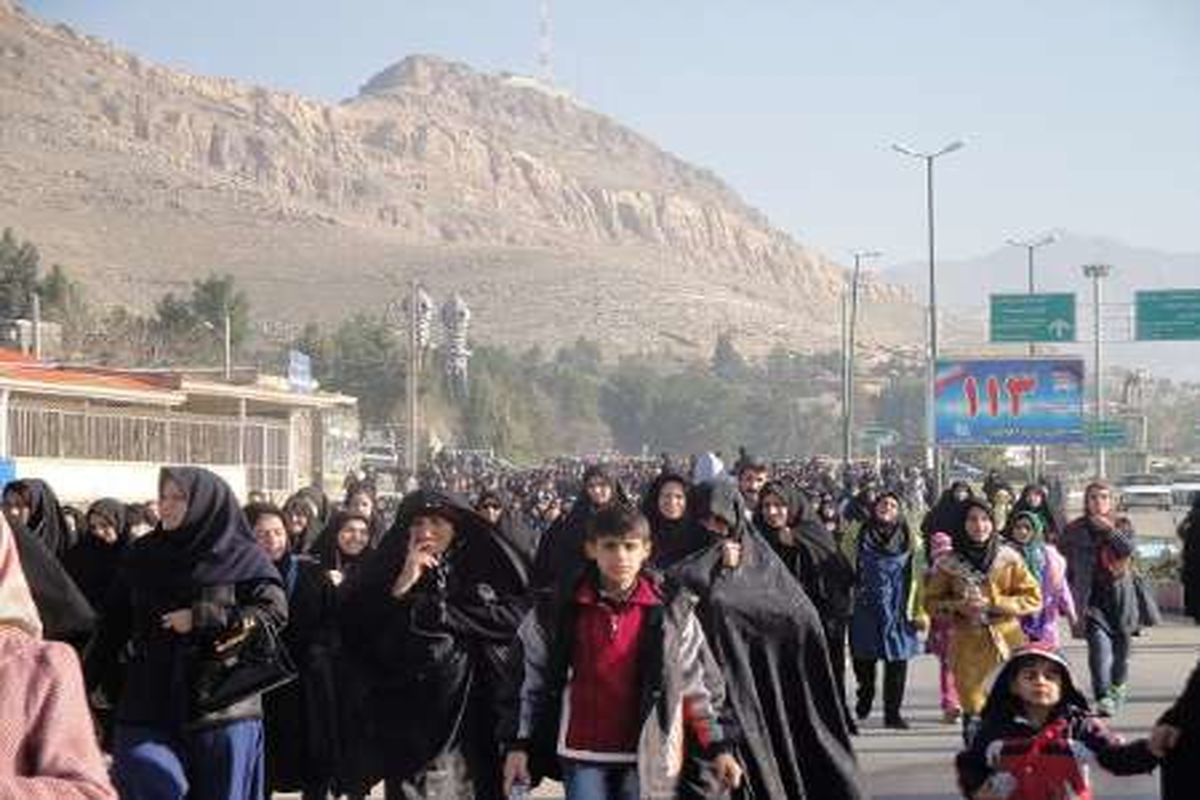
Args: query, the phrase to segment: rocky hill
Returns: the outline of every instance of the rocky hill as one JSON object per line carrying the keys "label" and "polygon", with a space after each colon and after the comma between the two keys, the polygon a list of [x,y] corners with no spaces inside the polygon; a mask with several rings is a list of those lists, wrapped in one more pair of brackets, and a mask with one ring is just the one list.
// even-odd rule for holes
{"label": "rocky hill", "polygon": [[[370,78],[355,97],[332,105],[227,79],[192,75],[147,62],[94,38],[37,19],[6,0],[0,0],[0,224],[13,227],[86,281],[92,297],[144,306],[166,291],[211,271],[232,272],[247,289],[265,321],[333,320],[358,310],[376,311],[418,278],[438,297],[458,290],[473,306],[476,337],[518,345],[559,343],[583,335],[609,342],[616,348],[707,352],[718,331],[732,328],[747,350],[758,353],[776,343],[803,350],[835,343],[842,268],[778,231],[711,173],[683,162],[629,129],[562,94],[517,76],[491,76],[434,57],[410,56]],[[880,284],[869,287],[869,336],[896,345],[920,336],[920,316],[905,290]]]}

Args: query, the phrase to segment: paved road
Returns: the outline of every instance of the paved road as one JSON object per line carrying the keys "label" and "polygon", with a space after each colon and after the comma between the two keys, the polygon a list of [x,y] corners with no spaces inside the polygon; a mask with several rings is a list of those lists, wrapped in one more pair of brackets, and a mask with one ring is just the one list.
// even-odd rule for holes
{"label": "paved road", "polygon": [[[941,724],[937,696],[937,664],[931,657],[923,657],[912,663],[906,711],[915,729],[901,733],[883,730],[878,719],[870,720],[855,743],[873,798],[957,798],[952,766],[953,755],[960,746],[958,727]],[[1113,727],[1127,739],[1145,735],[1159,715],[1176,696],[1200,653],[1200,628],[1174,619],[1135,640],[1131,668],[1131,702],[1113,719]],[[1112,777],[1097,769],[1092,772],[1099,798],[1158,798],[1156,776]],[[1065,648],[1080,684],[1087,686],[1086,652],[1081,643],[1071,642]]]}
{"label": "paved road", "polygon": [[[875,716],[867,720],[855,744],[869,789],[876,800],[927,798],[934,800],[958,798],[952,765],[953,757],[961,745],[958,726],[942,724],[937,692],[937,663],[931,656],[925,656],[912,661],[905,711],[914,729],[902,733],[881,728],[878,707]],[[1170,617],[1163,626],[1149,630],[1135,640],[1131,665],[1130,702],[1112,721],[1113,727],[1126,738],[1145,736],[1158,716],[1176,697],[1200,654],[1200,627]],[[1158,797],[1157,776],[1112,777],[1095,768],[1092,774],[1098,797],[1125,800],[1151,800]],[[1087,691],[1086,652],[1081,642],[1070,641],[1065,648],[1081,686]],[[556,785],[543,785],[533,796],[540,798],[561,798],[561,789]],[[372,797],[382,798],[381,788]],[[276,795],[281,798],[295,795]]]}

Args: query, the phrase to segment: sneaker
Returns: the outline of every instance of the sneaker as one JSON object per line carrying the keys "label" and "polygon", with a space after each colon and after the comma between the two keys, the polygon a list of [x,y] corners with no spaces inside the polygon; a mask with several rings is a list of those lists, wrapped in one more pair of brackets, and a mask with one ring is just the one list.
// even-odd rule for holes
{"label": "sneaker", "polygon": [[944,724],[957,724],[961,718],[963,712],[958,708],[951,708],[943,711],[942,720]]}
{"label": "sneaker", "polygon": [[1115,713],[1117,704],[1115,699],[1110,695],[1104,695],[1096,703],[1096,714],[1101,717],[1112,717]]}
{"label": "sneaker", "polygon": [[884,724],[886,728],[897,730],[909,730],[911,726],[904,718],[898,716],[885,719]]}
{"label": "sneaker", "polygon": [[1126,704],[1128,693],[1128,689],[1127,684],[1122,683],[1120,684],[1113,684],[1109,693],[1113,700],[1117,709],[1121,708]]}

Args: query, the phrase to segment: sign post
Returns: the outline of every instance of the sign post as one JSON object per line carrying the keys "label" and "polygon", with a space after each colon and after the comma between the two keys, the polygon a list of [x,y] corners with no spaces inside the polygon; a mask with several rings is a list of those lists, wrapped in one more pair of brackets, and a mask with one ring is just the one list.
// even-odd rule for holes
{"label": "sign post", "polygon": [[1200,340],[1200,289],[1173,289],[1171,290],[1139,291],[1135,293],[1136,323],[1136,341],[1188,340]]}
{"label": "sign post", "polygon": [[1075,295],[1071,293],[1051,293],[1047,294],[992,294],[990,300],[990,341],[994,343],[1003,342],[1065,342],[1074,341],[1076,337]]}

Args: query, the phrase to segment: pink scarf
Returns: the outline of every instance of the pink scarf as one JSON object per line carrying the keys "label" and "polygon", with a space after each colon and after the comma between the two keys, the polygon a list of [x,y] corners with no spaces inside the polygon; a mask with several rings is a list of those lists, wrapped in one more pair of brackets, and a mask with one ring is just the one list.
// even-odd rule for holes
{"label": "pink scarf", "polygon": [[23,571],[21,567],[15,539],[6,520],[0,515],[0,624],[17,627],[34,637],[40,639],[42,635],[42,625]]}

